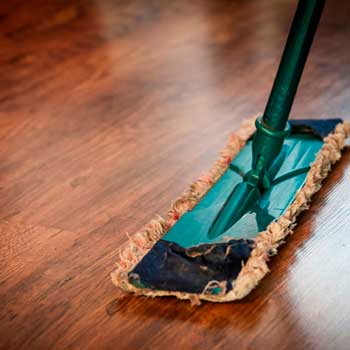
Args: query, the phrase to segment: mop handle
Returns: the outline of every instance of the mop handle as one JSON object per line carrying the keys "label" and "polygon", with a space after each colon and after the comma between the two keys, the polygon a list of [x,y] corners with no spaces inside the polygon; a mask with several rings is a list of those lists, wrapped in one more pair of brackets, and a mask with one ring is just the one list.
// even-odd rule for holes
{"label": "mop handle", "polygon": [[300,79],[325,2],[325,0],[300,0],[298,5],[274,83],[263,117],[256,120],[256,131],[252,144],[252,168],[243,176],[243,181],[234,187],[231,193],[216,216],[208,232],[209,237],[216,237],[222,234],[238,221],[241,217],[252,209],[264,191],[270,187],[272,182],[268,175],[271,166],[282,149],[285,137],[290,133],[288,118]]}
{"label": "mop handle", "polygon": [[281,131],[285,128],[297,89],[305,64],[322,12],[325,4],[325,0],[300,0],[298,4],[281,60],[275,80],[264,112],[263,117],[264,124],[270,128],[277,131]]}

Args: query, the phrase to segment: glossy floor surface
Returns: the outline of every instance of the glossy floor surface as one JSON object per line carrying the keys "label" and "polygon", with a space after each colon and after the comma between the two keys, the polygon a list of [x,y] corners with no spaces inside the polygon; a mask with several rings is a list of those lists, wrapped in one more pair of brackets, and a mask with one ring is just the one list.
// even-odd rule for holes
{"label": "glossy floor surface", "polygon": [[[254,292],[241,302],[223,305],[205,303],[200,308],[172,299],[148,299],[129,295],[119,299],[109,276],[117,257],[117,251],[127,240],[126,232],[133,233],[155,215],[165,213],[170,203],[194,178],[208,169],[231,131],[236,129],[244,118],[262,111],[269,92],[296,3],[285,0],[220,1],[200,0],[70,1],[1,1],[0,9],[0,345],[2,349],[347,349],[350,341],[350,223],[350,186],[349,182],[350,150],[346,151],[319,193],[315,197],[310,210],[301,216],[295,233],[270,262],[271,272]],[[292,113],[297,118],[350,117],[350,6],[348,1],[328,0]]]}

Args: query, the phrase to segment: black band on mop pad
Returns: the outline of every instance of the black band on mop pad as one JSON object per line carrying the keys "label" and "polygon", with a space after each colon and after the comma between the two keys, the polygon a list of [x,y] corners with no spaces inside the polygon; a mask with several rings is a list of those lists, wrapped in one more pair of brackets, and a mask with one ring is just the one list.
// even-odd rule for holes
{"label": "black band on mop pad", "polygon": [[[297,120],[299,119],[289,120],[289,124],[291,125],[291,134],[309,134],[313,135],[322,140],[325,137],[335,129],[336,125],[342,122],[342,119],[338,118],[332,119],[325,119],[319,120],[307,119]],[[250,141],[254,135],[253,133],[249,139]]]}
{"label": "black band on mop pad", "polygon": [[226,281],[226,293],[232,289],[232,281],[236,279],[241,269],[242,263],[245,263],[249,257],[254,244],[252,240],[239,239],[237,240],[231,240],[226,243],[210,244],[204,244],[186,249],[175,243],[163,240],[159,240],[150,251],[129,275],[129,279],[135,284],[140,281],[146,287],[152,289],[168,290],[175,291],[179,290],[191,293],[201,293],[210,281]]}
{"label": "black band on mop pad", "polygon": [[336,125],[342,122],[342,120],[338,118],[333,119],[329,119],[315,120],[309,119],[297,120],[291,120],[289,121],[292,128],[292,134],[312,134],[316,136],[321,139],[325,137],[335,129]]}

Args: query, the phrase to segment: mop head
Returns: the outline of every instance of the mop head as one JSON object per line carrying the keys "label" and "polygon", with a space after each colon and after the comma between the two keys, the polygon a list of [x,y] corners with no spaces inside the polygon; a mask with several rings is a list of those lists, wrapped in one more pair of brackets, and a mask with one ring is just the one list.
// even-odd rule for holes
{"label": "mop head", "polygon": [[[277,253],[278,246],[282,244],[287,235],[291,234],[296,224],[296,218],[304,210],[308,209],[312,195],[321,188],[321,184],[331,170],[331,165],[340,159],[342,151],[350,134],[350,124],[339,119],[317,120],[295,120],[290,122],[295,134],[313,135],[318,141],[319,148],[312,155],[314,161],[308,163],[308,172],[298,178],[301,185],[282,210],[278,202],[278,215],[268,217],[269,221],[256,226],[265,228],[253,234],[239,237],[224,237],[218,240],[196,243],[196,232],[208,227],[207,217],[211,215],[208,210],[214,207],[215,202],[222,200],[222,193],[227,186],[225,180],[235,169],[235,160],[242,156],[245,146],[248,145],[255,130],[254,118],[245,121],[237,132],[231,134],[229,142],[221,153],[219,158],[207,174],[197,179],[182,196],[173,203],[165,219],[159,217],[151,221],[141,231],[134,234],[120,252],[116,270],[112,274],[112,281],[121,290],[151,297],[162,296],[175,296],[180,299],[188,299],[198,305],[202,299],[213,302],[226,302],[241,299],[251,292],[269,271],[267,264],[269,257]],[[182,234],[188,237],[187,246],[181,246],[175,239]],[[238,231],[247,230],[250,222],[243,222]],[[256,211],[255,214],[257,222],[265,216]],[[199,229],[193,231],[193,226]]]}

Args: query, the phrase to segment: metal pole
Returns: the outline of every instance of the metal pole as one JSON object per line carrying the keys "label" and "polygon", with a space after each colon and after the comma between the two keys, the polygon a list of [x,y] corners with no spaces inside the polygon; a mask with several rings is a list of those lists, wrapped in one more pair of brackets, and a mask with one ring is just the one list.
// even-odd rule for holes
{"label": "metal pole", "polygon": [[325,4],[325,0],[300,0],[298,4],[278,70],[269,99],[267,103],[263,117],[263,122],[271,128],[277,130],[284,130],[286,125],[296,92],[314,36]]}

